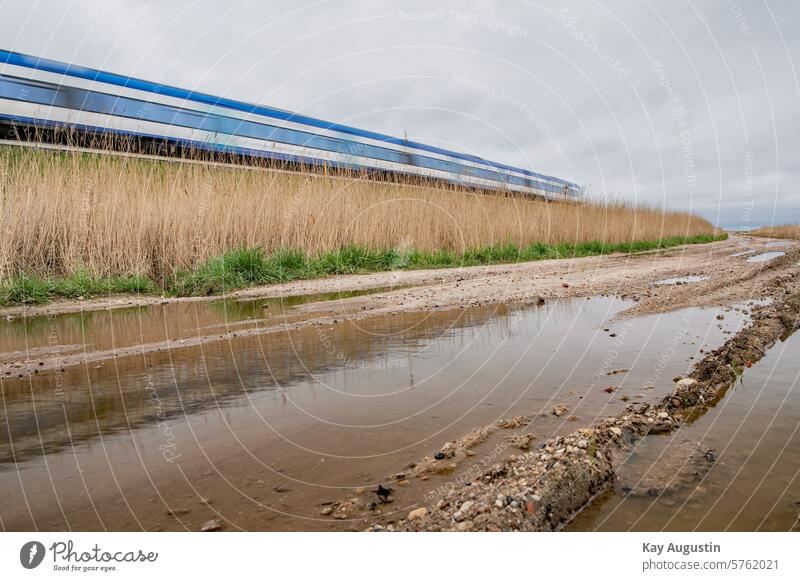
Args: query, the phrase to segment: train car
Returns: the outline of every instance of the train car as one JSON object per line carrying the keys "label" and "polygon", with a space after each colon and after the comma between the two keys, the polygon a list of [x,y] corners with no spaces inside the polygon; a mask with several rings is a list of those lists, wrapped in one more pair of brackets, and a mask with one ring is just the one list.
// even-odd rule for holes
{"label": "train car", "polygon": [[327,121],[272,107],[247,103],[0,49],[0,124],[16,139],[67,134],[99,144],[98,137],[106,138],[104,143],[127,142],[146,143],[152,150],[165,155],[189,152],[200,152],[242,160],[263,160],[298,167],[372,174],[392,177],[442,181],[470,188],[530,195],[555,200],[578,201],[583,193],[580,186],[565,180],[458,152]]}

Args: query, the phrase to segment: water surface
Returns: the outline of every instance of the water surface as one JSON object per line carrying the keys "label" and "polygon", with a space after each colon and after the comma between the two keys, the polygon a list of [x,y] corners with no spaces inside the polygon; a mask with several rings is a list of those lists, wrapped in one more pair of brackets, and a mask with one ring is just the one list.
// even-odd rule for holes
{"label": "water surface", "polygon": [[[716,318],[721,311],[696,309],[611,322],[630,302],[609,298],[551,300],[543,305],[499,305],[372,318],[325,324],[116,359],[101,366],[83,365],[52,373],[2,380],[3,398],[0,431],[0,523],[9,529],[197,529],[214,514],[228,521],[228,528],[276,530],[363,527],[319,518],[320,504],[361,488],[368,488],[473,429],[513,415],[530,415],[537,440],[576,429],[623,409],[627,401],[652,401],[673,389],[672,377],[685,373],[702,352],[718,345],[746,319],[741,311],[727,311],[723,322]],[[67,341],[89,340],[96,345],[132,328],[130,339],[178,333],[170,316],[137,315],[138,310],[123,314],[126,323],[78,324]],[[264,300],[243,307],[243,316],[232,317],[216,303],[194,303],[186,317],[186,332],[233,319],[257,323]],[[12,349],[27,336],[5,336],[5,349]],[[552,407],[563,402],[570,410],[562,418],[552,415]],[[41,331],[34,331],[32,342],[41,345]],[[167,512],[179,506],[181,518]]]}
{"label": "water surface", "polygon": [[647,438],[633,450],[623,469],[628,475],[628,485],[665,462],[688,441],[712,449],[716,459],[709,472],[671,492],[651,497],[625,494],[622,482],[610,493],[582,512],[569,526],[570,530],[707,531],[779,531],[800,530],[800,386],[800,334],[795,334],[784,342],[780,342],[757,364],[744,372],[741,383],[732,388],[718,404],[695,422],[685,426],[672,435]]}
{"label": "water surface", "polygon": [[764,253],[753,256],[747,259],[747,262],[754,263],[758,263],[767,262],[781,256],[785,256],[785,252],[779,251],[769,251]]}

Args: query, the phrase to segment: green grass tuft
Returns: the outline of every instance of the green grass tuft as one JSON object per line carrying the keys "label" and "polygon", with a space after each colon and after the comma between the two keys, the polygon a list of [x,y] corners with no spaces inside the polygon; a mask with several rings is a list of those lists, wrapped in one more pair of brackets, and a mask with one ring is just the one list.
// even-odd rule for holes
{"label": "green grass tuft", "polygon": [[521,248],[511,243],[470,249],[460,254],[450,250],[427,252],[416,250],[373,250],[353,245],[308,257],[298,250],[284,249],[269,256],[259,247],[234,249],[201,264],[191,271],[182,271],[158,285],[147,277],[136,275],[93,277],[83,270],[62,278],[41,278],[23,273],[0,286],[0,306],[45,304],[59,298],[85,298],[116,293],[141,294],[163,293],[175,296],[198,296],[215,295],[251,286],[325,277],[335,275],[400,270],[424,269],[509,263],[548,259],[581,257],[615,253],[641,252],[687,244],[707,243],[727,238],[727,234],[690,237],[675,237],[652,241],[638,241],[614,244],[592,241],[575,244],[560,243],[552,246],[537,242]]}
{"label": "green grass tuft", "polygon": [[132,275],[105,277],[93,277],[81,270],[67,277],[51,279],[45,279],[24,274],[14,278],[10,282],[0,285],[0,305],[4,306],[15,305],[32,305],[45,304],[59,298],[73,299],[112,294],[155,294],[159,292],[157,285],[147,277],[136,275]]}

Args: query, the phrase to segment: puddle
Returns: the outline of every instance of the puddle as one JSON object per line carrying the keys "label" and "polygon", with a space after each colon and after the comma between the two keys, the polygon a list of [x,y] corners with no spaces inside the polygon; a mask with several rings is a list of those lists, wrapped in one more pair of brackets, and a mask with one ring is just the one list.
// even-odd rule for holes
{"label": "puddle", "polygon": [[775,258],[785,255],[785,252],[779,251],[771,251],[756,255],[751,257],[747,259],[747,262],[754,263],[758,263],[767,262]]}
{"label": "puddle", "polygon": [[765,358],[744,373],[742,382],[731,389],[717,405],[693,423],[685,426],[672,435],[644,439],[620,471],[626,475],[628,487],[651,480],[651,475],[661,466],[675,463],[674,452],[686,459],[686,444],[700,443],[704,449],[713,449],[711,469],[675,471],[662,480],[663,491],[652,496],[631,494],[626,495],[620,488],[582,512],[569,526],[569,530],[706,531],[778,531],[799,530],[800,494],[800,431],[797,426],[800,415],[800,334],[796,333],[770,350]]}
{"label": "puddle", "polygon": [[736,257],[748,255],[757,252],[757,250],[755,249],[750,249],[729,255],[732,257]]}
{"label": "puddle", "polygon": [[787,241],[768,241],[765,246],[770,247],[784,247],[789,245],[790,243]]}
{"label": "puddle", "polygon": [[163,304],[78,312],[49,316],[18,317],[0,324],[0,363],[27,359],[36,360],[37,356],[78,354],[85,351],[108,350],[165,341],[178,341],[192,337],[212,335],[300,320],[306,317],[297,307],[314,303],[324,303],[388,291],[396,289],[383,287],[364,290],[260,299],[174,302]]}
{"label": "puddle", "polygon": [[711,277],[704,275],[690,275],[682,277],[670,278],[657,281],[653,283],[656,286],[663,286],[680,285],[687,284],[709,280]]}
{"label": "puddle", "polygon": [[[3,408],[0,420],[0,520],[6,529],[50,528],[134,530],[182,529],[183,523],[166,513],[168,506],[186,508],[188,528],[195,530],[215,514],[199,498],[213,499],[213,508],[234,527],[256,530],[363,529],[361,524],[319,519],[320,503],[338,499],[355,487],[367,488],[475,428],[521,413],[534,417],[529,427],[539,442],[553,434],[566,433],[620,410],[630,401],[654,401],[673,388],[672,377],[686,372],[701,349],[712,349],[745,322],[745,314],[731,310],[720,323],[715,309],[696,309],[605,323],[632,303],[610,298],[552,300],[541,306],[502,305],[347,321],[114,360],[100,368],[69,367],[65,372],[3,381]],[[475,459],[491,461],[495,444],[486,443]],[[551,409],[562,402],[569,408],[564,417],[552,416]],[[38,499],[29,510],[24,497]],[[603,390],[611,384],[618,388],[611,395]]]}

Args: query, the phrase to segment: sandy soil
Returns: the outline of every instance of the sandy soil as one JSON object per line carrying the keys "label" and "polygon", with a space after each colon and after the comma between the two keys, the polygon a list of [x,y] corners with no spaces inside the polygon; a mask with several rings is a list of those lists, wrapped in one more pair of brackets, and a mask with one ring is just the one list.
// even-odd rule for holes
{"label": "sandy soil", "polygon": [[[746,260],[755,254],[769,250],[789,251],[800,247],[800,242],[787,242],[785,247],[767,247],[767,240],[734,234],[726,241],[627,255],[617,255],[441,270],[401,271],[363,275],[353,275],[253,288],[229,294],[226,298],[247,299],[340,292],[391,287],[397,290],[333,301],[310,303],[297,307],[300,316],[287,323],[265,325],[250,329],[138,345],[110,350],[88,351],[75,355],[36,353],[36,360],[6,358],[0,366],[0,373],[22,375],[144,353],[192,347],[237,337],[257,335],[314,325],[335,324],[345,319],[361,319],[374,316],[458,308],[495,303],[535,301],[549,298],[615,294],[638,302],[627,314],[638,315],[692,306],[726,305],[742,299],[761,298],[763,291],[779,273],[781,269],[765,268],[769,263],[751,263]],[[0,308],[2,317],[37,316],[155,304],[217,300],[226,297],[178,298],[118,296],[104,299],[59,302],[44,306]],[[692,275],[709,277],[705,281],[676,286],[656,286],[655,281]]]}

